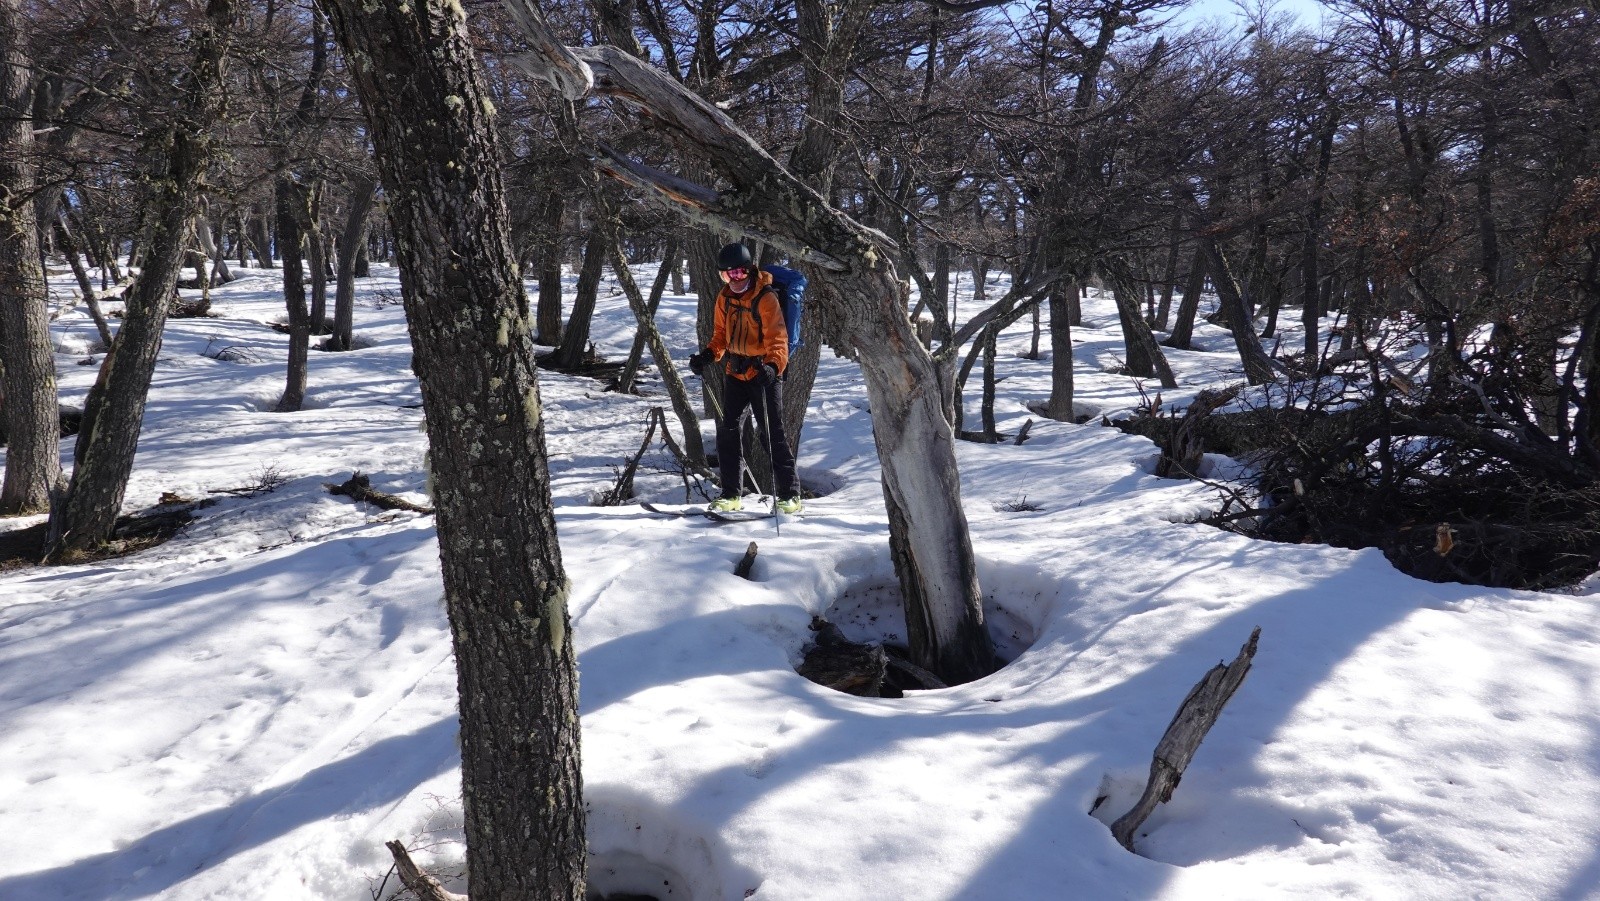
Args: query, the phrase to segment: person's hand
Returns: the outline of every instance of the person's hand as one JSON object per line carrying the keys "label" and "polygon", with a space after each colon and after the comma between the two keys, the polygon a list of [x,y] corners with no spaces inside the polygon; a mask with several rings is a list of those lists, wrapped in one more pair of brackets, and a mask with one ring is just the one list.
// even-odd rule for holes
{"label": "person's hand", "polygon": [[697,376],[701,376],[706,366],[711,360],[711,355],[709,350],[702,350],[689,356],[688,363],[690,370]]}
{"label": "person's hand", "polygon": [[760,369],[760,373],[758,377],[759,383],[763,386],[769,386],[776,383],[778,379],[778,373],[776,367],[770,363],[763,363]]}

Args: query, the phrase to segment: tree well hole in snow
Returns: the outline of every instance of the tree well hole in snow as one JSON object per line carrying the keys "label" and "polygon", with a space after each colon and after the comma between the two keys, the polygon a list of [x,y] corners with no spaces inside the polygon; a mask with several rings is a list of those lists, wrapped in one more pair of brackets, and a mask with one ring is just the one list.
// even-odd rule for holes
{"label": "tree well hole in snow", "polygon": [[[861,581],[850,586],[820,615],[822,621],[835,627],[844,640],[858,645],[881,646],[891,658],[907,659],[908,644],[901,590],[896,582],[879,578]],[[1002,666],[1008,665],[1024,653],[1036,640],[1045,610],[1041,601],[1047,592],[1029,587],[1030,580],[992,571],[983,578],[985,623]],[[890,665],[882,686],[881,697],[902,697],[905,691],[926,688]]]}
{"label": "tree well hole in snow", "polygon": [[843,476],[830,470],[797,468],[797,479],[803,498],[824,497],[833,494],[843,488],[849,480]]}

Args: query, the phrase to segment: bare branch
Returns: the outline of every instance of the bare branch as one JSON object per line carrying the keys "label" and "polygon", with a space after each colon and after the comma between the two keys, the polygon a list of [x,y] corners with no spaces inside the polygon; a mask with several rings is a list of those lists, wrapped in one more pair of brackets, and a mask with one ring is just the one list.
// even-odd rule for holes
{"label": "bare branch", "polygon": [[538,6],[534,0],[503,0],[503,4],[532,46],[532,52],[514,55],[510,59],[531,76],[547,82],[569,102],[580,100],[594,88],[594,76],[587,65],[557,40]]}

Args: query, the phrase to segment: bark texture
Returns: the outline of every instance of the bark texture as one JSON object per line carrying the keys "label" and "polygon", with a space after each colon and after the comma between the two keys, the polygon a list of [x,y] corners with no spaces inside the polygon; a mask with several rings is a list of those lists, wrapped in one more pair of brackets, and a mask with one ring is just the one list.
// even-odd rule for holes
{"label": "bark texture", "polygon": [[49,506],[49,491],[60,472],[58,404],[53,351],[49,336],[46,284],[39,253],[34,193],[34,124],[30,116],[30,76],[20,0],[0,0],[0,425],[8,438],[4,482],[0,489],[0,515],[42,511]]}
{"label": "bark texture", "polygon": [[400,256],[401,283],[426,415],[445,593],[457,660],[467,858],[473,897],[498,901],[582,901],[585,875],[585,817],[581,793],[576,665],[566,606],[568,587],[556,538],[528,308],[508,231],[492,104],[472,52],[461,6],[448,0],[323,0],[369,121]]}

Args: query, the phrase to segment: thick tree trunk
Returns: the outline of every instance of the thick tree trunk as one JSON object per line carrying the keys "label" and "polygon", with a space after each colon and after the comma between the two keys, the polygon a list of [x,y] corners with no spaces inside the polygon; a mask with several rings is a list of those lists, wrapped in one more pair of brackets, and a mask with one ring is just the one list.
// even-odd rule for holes
{"label": "thick tree trunk", "polygon": [[576,663],[566,606],[568,587],[556,535],[528,308],[508,230],[492,104],[471,50],[461,5],[446,0],[324,0],[371,127],[401,258],[402,290],[422,391],[429,440],[445,596],[456,651],[467,861],[474,897],[496,901],[582,901],[585,877],[585,816],[581,791]]}
{"label": "thick tree trunk", "polygon": [[283,288],[289,333],[285,389],[275,408],[275,412],[297,412],[302,409],[306,390],[311,318],[307,305],[301,224],[306,202],[305,189],[286,177],[278,178],[275,188],[275,202],[278,242],[283,264]]}
{"label": "thick tree trunk", "polygon": [[954,455],[954,435],[944,415],[934,362],[918,341],[901,307],[892,265],[885,258],[883,267],[848,282],[850,310],[848,332],[861,363],[873,415],[873,432],[883,473],[883,491],[890,514],[891,550],[904,597],[912,661],[954,685],[990,674],[997,666],[984,624],[980,590],[964,511],[960,501],[960,483]]}
{"label": "thick tree trunk", "polygon": [[30,69],[20,0],[0,0],[0,421],[7,437],[4,483],[0,487],[0,516],[41,511],[49,506],[49,492],[59,475],[59,414],[53,348],[50,340],[46,282],[39,251],[36,222],[33,121],[30,114]]}
{"label": "thick tree trunk", "polygon": [[337,256],[337,274],[333,333],[328,346],[330,350],[343,351],[351,349],[353,333],[354,283],[357,273],[357,263],[367,239],[371,211],[375,202],[377,183],[375,178],[365,177],[357,180],[352,186],[347,216],[339,241]]}
{"label": "thick tree trunk", "polygon": [[191,32],[195,58],[181,90],[177,120],[154,134],[150,154],[161,163],[148,180],[146,224],[141,245],[146,248],[141,274],[125,300],[123,323],[87,397],[75,449],[75,466],[66,497],[52,509],[52,546],[46,549],[49,558],[60,559],[89,549],[111,538],[132,469],[148,393],[182,262],[184,242],[197,207],[200,182],[211,161],[211,141],[206,129],[214,126],[234,14],[231,0],[208,0],[205,21]]}

